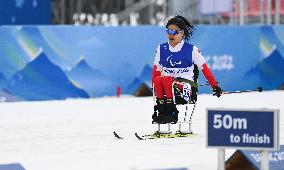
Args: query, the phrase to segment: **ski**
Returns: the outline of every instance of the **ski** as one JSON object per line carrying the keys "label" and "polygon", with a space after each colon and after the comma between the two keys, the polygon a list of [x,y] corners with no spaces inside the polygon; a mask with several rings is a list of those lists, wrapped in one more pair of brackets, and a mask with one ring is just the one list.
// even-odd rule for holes
{"label": "ski", "polygon": [[140,137],[136,132],[135,135],[138,140],[146,140],[142,137]]}
{"label": "ski", "polygon": [[[190,133],[182,133],[178,131],[175,133],[162,133],[156,132],[152,134],[139,135],[138,133],[135,133],[135,137],[139,140],[143,140],[158,139],[164,138],[168,139],[173,138],[180,138],[196,136],[198,134]],[[113,133],[116,139],[124,139],[124,138],[120,136],[114,131],[113,132]]]}
{"label": "ski", "polygon": [[176,138],[191,137],[196,135],[198,134],[190,133],[181,133],[179,132],[166,134],[164,133],[154,132],[156,133],[143,135],[138,135],[138,133],[135,133],[135,137],[139,140],[146,140],[153,139],[168,138]]}
{"label": "ski", "polygon": [[121,137],[114,131],[113,133],[116,138],[119,139],[124,139]]}

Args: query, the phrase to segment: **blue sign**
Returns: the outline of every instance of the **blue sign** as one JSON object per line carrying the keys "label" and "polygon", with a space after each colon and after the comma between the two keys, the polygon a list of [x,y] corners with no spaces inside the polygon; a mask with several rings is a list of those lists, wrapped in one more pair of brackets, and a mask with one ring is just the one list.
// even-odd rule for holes
{"label": "blue sign", "polygon": [[228,148],[256,149],[275,150],[279,148],[279,110],[258,109],[250,110],[224,109],[207,109],[207,147]]}
{"label": "blue sign", "polygon": [[[273,151],[269,152],[269,169],[274,170],[283,170],[284,168],[284,145],[281,145],[280,147],[280,151]],[[258,168],[260,169],[261,165],[260,167],[261,157],[261,153],[258,151],[247,151],[241,150],[242,153],[246,156],[247,160],[248,160],[252,163]]]}

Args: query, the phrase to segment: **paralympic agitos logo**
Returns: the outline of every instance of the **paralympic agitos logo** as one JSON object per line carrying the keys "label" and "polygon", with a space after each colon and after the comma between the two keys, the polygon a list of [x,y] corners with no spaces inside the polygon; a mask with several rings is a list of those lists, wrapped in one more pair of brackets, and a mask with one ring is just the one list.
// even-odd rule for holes
{"label": "paralympic agitos logo", "polygon": [[176,57],[174,57],[171,55],[167,57],[167,62],[170,62],[171,66],[180,65],[181,65],[181,61],[180,60],[178,61],[174,58]]}

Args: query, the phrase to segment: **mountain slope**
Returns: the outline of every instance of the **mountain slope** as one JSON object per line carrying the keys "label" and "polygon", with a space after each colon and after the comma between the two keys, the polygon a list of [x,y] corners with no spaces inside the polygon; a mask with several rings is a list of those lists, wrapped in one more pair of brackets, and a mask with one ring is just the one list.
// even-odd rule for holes
{"label": "mountain slope", "polygon": [[15,74],[9,81],[6,88],[13,94],[21,98],[28,100],[38,100],[59,99],[65,99],[71,97],[89,98],[89,96],[86,92],[78,88],[70,81],[62,70],[51,62],[49,60],[45,54],[41,53],[37,58],[29,63],[20,71]]}

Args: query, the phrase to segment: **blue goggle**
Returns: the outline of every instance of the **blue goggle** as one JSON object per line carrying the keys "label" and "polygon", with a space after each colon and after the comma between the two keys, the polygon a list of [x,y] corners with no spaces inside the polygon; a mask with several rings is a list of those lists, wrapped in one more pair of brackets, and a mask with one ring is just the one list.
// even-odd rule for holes
{"label": "blue goggle", "polygon": [[167,34],[175,35],[179,33],[181,31],[175,30],[166,29]]}

